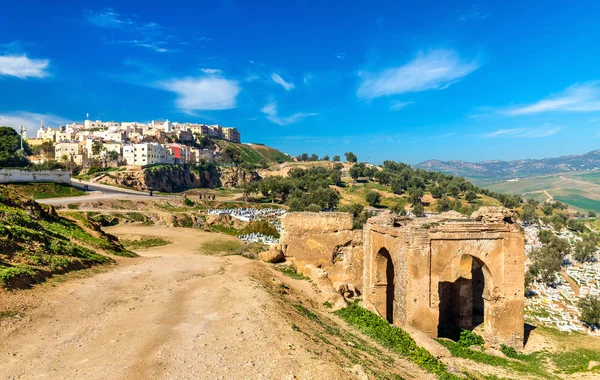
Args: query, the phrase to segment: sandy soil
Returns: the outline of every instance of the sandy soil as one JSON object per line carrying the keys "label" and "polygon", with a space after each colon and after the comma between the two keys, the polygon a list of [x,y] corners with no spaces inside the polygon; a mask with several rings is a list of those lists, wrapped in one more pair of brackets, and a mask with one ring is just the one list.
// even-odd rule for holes
{"label": "sandy soil", "polygon": [[[271,273],[266,264],[237,256],[216,257],[198,254],[201,244],[209,239],[214,240],[216,235],[194,230],[148,226],[125,225],[106,229],[111,233],[122,236],[162,236],[174,242],[165,246],[139,251],[141,258],[120,260],[120,264],[89,277],[52,285],[48,284],[26,291],[0,294],[0,308],[17,307],[24,311],[21,318],[0,319],[0,379],[27,379],[36,378],[69,379],[75,378],[96,379],[344,379],[361,377],[361,371],[354,372],[335,363],[324,355],[314,354],[315,342],[307,335],[293,330],[273,295],[257,278],[266,277]],[[409,363],[401,363],[407,373],[419,376],[420,370]],[[219,235],[223,240],[233,238]],[[297,316],[293,309],[288,314]]]}

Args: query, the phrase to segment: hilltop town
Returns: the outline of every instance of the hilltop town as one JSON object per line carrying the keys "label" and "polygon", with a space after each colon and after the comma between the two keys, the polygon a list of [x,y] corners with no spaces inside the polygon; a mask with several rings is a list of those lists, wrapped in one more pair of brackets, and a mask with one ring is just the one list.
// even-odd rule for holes
{"label": "hilltop town", "polygon": [[35,139],[27,139],[28,144],[33,147],[38,147],[45,143],[53,146],[53,155],[46,154],[43,150],[33,161],[43,161],[51,155],[59,162],[68,163],[86,167],[96,160],[101,162],[105,166],[143,166],[155,164],[197,163],[202,160],[211,161],[219,154],[219,146],[201,143],[203,138],[218,139],[240,144],[241,137],[237,128],[212,125],[153,120],[149,123],[131,122],[109,122],[86,120],[82,123],[71,123],[55,128],[45,127],[43,121]]}

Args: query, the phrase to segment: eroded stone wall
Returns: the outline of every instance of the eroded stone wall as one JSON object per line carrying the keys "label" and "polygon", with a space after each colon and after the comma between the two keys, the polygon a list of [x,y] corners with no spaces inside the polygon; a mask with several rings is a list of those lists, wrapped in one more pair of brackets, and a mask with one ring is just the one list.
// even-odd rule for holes
{"label": "eroded stone wall", "polygon": [[353,230],[352,225],[352,216],[347,213],[288,213],[282,218],[283,231],[281,239],[282,250],[287,260],[292,262],[299,272],[310,277],[313,266],[327,270],[328,277],[332,284],[339,283],[350,285],[360,291],[363,283],[363,261],[362,230]]}
{"label": "eroded stone wall", "polygon": [[[485,340],[492,345],[505,344],[522,349],[524,334],[524,239],[519,227],[511,221],[514,215],[507,209],[483,207],[469,219],[452,212],[435,217],[412,219],[385,214],[369,219],[362,231],[352,230],[352,215],[343,213],[288,213],[283,219],[282,249],[287,259],[291,261],[301,273],[311,276],[313,268],[322,268],[333,283],[351,284],[362,292],[364,305],[398,326],[412,326],[433,337],[437,336],[440,322],[450,319],[457,325],[467,328],[473,324],[473,306],[483,305]],[[473,292],[479,288],[479,300]],[[479,282],[472,282],[475,276]]]}

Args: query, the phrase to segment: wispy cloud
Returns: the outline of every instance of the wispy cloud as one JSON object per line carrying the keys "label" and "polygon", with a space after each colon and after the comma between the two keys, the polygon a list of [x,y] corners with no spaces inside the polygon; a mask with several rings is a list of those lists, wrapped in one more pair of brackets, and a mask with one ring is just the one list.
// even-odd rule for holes
{"label": "wispy cloud", "polygon": [[510,108],[503,111],[506,114],[514,116],[520,115],[541,113],[554,111],[575,112],[583,112],[600,111],[600,81],[592,81],[588,82],[575,84],[569,87],[559,94],[548,97],[531,104]]}
{"label": "wispy cloud", "polygon": [[473,4],[470,9],[466,12],[465,12],[461,14],[460,13],[459,20],[464,21],[468,21],[481,20],[486,19],[490,17],[489,13],[484,12],[481,6],[476,4]]}
{"label": "wispy cloud", "polygon": [[202,68],[199,70],[207,74],[220,74],[221,72],[221,70],[212,68]]}
{"label": "wispy cloud", "polygon": [[237,81],[224,78],[220,76],[212,75],[196,77],[177,78],[158,83],[157,87],[173,92],[177,95],[176,106],[185,113],[192,114],[196,111],[207,110],[222,110],[235,108],[237,97],[241,90]]}
{"label": "wispy cloud", "polygon": [[297,123],[306,118],[312,116],[316,116],[320,114],[316,113],[296,113],[286,117],[282,117],[278,116],[277,105],[276,101],[271,101],[262,108],[261,112],[265,114],[268,120],[272,121],[274,123],[282,126]]}
{"label": "wispy cloud", "polygon": [[403,66],[389,68],[379,72],[359,72],[361,82],[357,94],[359,98],[371,99],[383,96],[436,89],[444,89],[463,78],[480,67],[478,60],[466,61],[461,59],[458,53],[452,50],[438,49],[419,53],[415,59]]}
{"label": "wispy cloud", "polygon": [[276,73],[272,73],[271,78],[273,82],[282,86],[286,91],[290,91],[291,90],[295,87],[293,83],[289,82],[286,82],[280,75]]}
{"label": "wispy cloud", "polygon": [[553,126],[549,124],[544,124],[543,126],[536,128],[519,128],[501,129],[494,131],[486,133],[481,134],[480,137],[485,138],[539,138],[551,136],[556,134],[562,130],[562,128],[557,126]]}
{"label": "wispy cloud", "polygon": [[402,109],[411,104],[416,103],[413,101],[408,101],[404,102],[396,101],[392,101],[390,107],[391,110],[394,111],[398,111]]}
{"label": "wispy cloud", "polygon": [[48,76],[49,74],[47,70],[50,62],[46,59],[31,59],[24,55],[5,55],[0,57],[0,76],[10,76],[25,79],[30,77],[41,78]]}
{"label": "wispy cloud", "polygon": [[443,139],[448,138],[454,136],[458,134],[458,132],[450,132],[446,133],[432,137],[435,139]]}
{"label": "wispy cloud", "polygon": [[311,74],[305,74],[303,77],[303,83],[306,85],[308,85],[311,81],[313,77]]}
{"label": "wispy cloud", "polygon": [[0,114],[0,125],[12,127],[17,130],[22,124],[28,131],[28,136],[33,136],[32,131],[37,131],[40,127],[41,120],[43,119],[45,127],[56,127],[73,122],[66,118],[50,114],[37,113],[25,111],[14,111]]}
{"label": "wispy cloud", "polygon": [[[104,8],[103,10],[97,11],[86,10],[84,14],[86,22],[97,27],[121,31],[122,35],[127,38],[115,39],[106,39],[106,43],[119,44],[125,44],[145,48],[158,53],[163,53],[177,51],[173,46],[182,45],[188,45],[189,43],[181,41],[181,39],[171,33],[173,31],[155,22],[142,22],[120,14],[111,8]],[[203,37],[202,41],[209,40]],[[200,40],[196,37],[193,38]]]}
{"label": "wispy cloud", "polygon": [[344,59],[346,58],[346,54],[344,53],[338,53],[337,55],[336,53],[336,58],[339,59]]}

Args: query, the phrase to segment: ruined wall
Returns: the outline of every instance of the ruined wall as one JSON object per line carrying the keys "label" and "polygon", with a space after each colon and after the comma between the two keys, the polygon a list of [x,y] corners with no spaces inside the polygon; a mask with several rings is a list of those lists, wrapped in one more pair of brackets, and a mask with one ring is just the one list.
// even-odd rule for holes
{"label": "ruined wall", "polygon": [[[479,219],[468,219],[450,214],[432,218],[403,221],[388,217],[371,218],[365,227],[364,299],[367,304],[373,306],[381,315],[385,313],[381,306],[393,298],[394,324],[412,326],[433,337],[437,336],[441,313],[454,313],[459,325],[466,325],[471,320],[473,304],[471,274],[472,260],[481,264],[485,283],[483,292],[484,314],[484,328],[486,341],[491,344],[507,344],[518,348],[522,347],[524,331],[523,309],[524,303],[524,238],[517,225],[505,221],[506,215],[503,209],[490,209],[487,216],[474,215]],[[381,249],[389,250],[395,271],[394,295],[384,294],[378,282],[378,268],[376,264]],[[439,299],[456,292],[456,299],[448,304]]]}
{"label": "ruined wall", "polygon": [[[352,215],[345,213],[289,213],[283,217],[282,251],[303,275],[315,276],[314,268],[322,268],[335,287],[335,283],[351,284],[362,293],[365,306],[397,326],[412,326],[433,337],[438,337],[440,322],[448,321],[465,328],[472,327],[474,322],[474,306],[483,305],[484,331],[486,342],[493,345],[505,344],[518,348],[523,348],[524,330],[524,238],[518,226],[512,222],[513,213],[503,208],[483,207],[469,219],[451,211],[436,217],[412,219],[385,214],[369,219],[362,231],[352,230]],[[474,290],[479,290],[479,300],[475,295]]]}
{"label": "ruined wall", "polygon": [[307,276],[311,274],[311,267],[319,267],[327,271],[328,277],[332,283],[350,284],[360,291],[363,283],[363,261],[362,230],[352,230],[352,215],[347,213],[313,213],[305,212],[299,213],[295,212],[284,215],[282,219],[283,231],[281,239],[282,250],[287,260],[292,262],[299,272]]}

